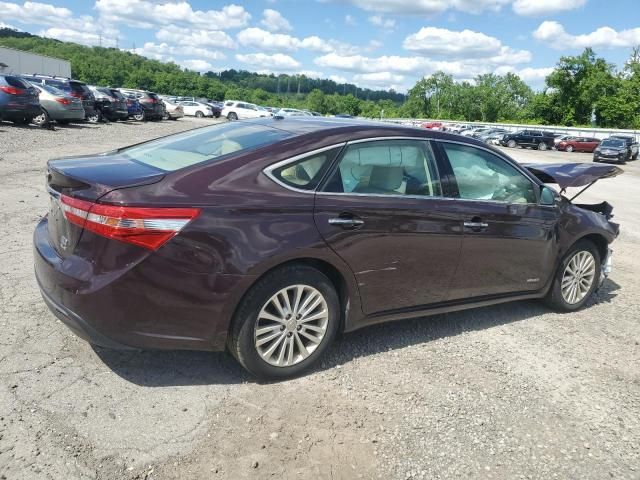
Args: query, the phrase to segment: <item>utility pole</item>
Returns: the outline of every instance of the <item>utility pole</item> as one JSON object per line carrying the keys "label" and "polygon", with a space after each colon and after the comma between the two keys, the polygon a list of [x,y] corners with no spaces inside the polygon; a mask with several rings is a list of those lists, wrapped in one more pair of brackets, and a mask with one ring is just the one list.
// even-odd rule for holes
{"label": "utility pole", "polygon": [[280,93],[280,83],[281,77],[282,76],[278,75],[277,80],[277,94],[279,97]]}
{"label": "utility pole", "polygon": [[135,42],[133,42],[132,48],[134,55],[136,52],[136,46]]}
{"label": "utility pole", "polygon": [[289,96],[290,92],[290,80],[291,80],[290,76],[287,75],[287,96]]}
{"label": "utility pole", "polygon": [[99,34],[99,46],[102,47],[102,34]]}
{"label": "utility pole", "polygon": [[300,76],[298,76],[298,80],[297,93],[298,97],[300,94],[301,84],[301,80]]}

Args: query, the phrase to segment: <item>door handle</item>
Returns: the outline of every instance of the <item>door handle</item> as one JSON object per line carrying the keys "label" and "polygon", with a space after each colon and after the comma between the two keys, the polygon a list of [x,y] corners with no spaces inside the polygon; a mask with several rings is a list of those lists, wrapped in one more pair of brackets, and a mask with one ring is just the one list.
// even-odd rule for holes
{"label": "door handle", "polygon": [[471,221],[467,222],[464,222],[464,227],[469,228],[488,228],[488,223],[482,222],[476,222]]}
{"label": "door handle", "polygon": [[355,218],[339,217],[337,218],[332,218],[328,219],[328,224],[344,227],[354,227],[363,225],[365,221]]}

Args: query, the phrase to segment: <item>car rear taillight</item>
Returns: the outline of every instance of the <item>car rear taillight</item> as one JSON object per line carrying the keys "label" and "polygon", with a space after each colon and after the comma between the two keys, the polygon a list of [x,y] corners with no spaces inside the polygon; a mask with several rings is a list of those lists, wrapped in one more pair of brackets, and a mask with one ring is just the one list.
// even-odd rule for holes
{"label": "car rear taillight", "polygon": [[0,91],[10,95],[20,95],[25,93],[25,90],[23,89],[18,88],[10,86],[0,86]]}
{"label": "car rear taillight", "polygon": [[104,237],[140,246],[152,250],[156,250],[173,237],[192,220],[198,216],[201,210],[197,208],[177,208],[135,207],[109,205],[94,203],[62,195],[61,200],[62,209],[67,220],[72,223]]}
{"label": "car rear taillight", "polygon": [[55,101],[61,104],[66,105],[68,105],[72,102],[68,99],[66,98],[56,98]]}

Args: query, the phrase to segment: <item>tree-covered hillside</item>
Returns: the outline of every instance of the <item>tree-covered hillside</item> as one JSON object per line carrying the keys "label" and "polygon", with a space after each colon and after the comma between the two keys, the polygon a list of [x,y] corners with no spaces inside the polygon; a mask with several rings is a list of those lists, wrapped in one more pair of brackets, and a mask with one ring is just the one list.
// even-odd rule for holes
{"label": "tree-covered hillside", "polygon": [[314,79],[301,75],[266,75],[245,71],[229,70],[219,73],[209,72],[202,74],[184,69],[174,63],[162,62],[113,48],[91,47],[49,39],[9,29],[0,29],[0,45],[66,59],[72,63],[72,76],[91,84],[150,89],[158,93],[223,99],[241,99],[263,105],[305,108],[327,114],[346,113],[371,117],[396,117],[429,118],[470,121],[534,123],[565,125],[589,125],[594,121],[597,126],[621,128],[640,128],[640,48],[635,48],[621,72],[588,48],[581,55],[561,57],[554,70],[546,79],[546,88],[536,93],[515,74],[498,75],[492,74],[479,75],[471,82],[457,82],[449,75],[439,72],[423,78],[405,95],[392,91],[361,89],[352,84],[339,84],[327,79]]}

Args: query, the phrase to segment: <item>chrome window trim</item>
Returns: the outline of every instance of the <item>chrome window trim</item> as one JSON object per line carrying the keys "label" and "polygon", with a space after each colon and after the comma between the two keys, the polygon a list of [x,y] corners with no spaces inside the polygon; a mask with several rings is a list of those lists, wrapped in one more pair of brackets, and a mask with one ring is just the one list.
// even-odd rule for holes
{"label": "chrome window trim", "polygon": [[262,170],[265,175],[277,184],[289,190],[300,193],[312,194],[312,195],[316,193],[316,189],[308,190],[294,187],[280,180],[273,172],[277,169],[290,164],[295,163],[308,157],[311,157],[318,154],[338,147],[343,148],[348,142],[340,142],[340,143],[327,146],[307,152],[286,159],[278,162],[267,167]]}

